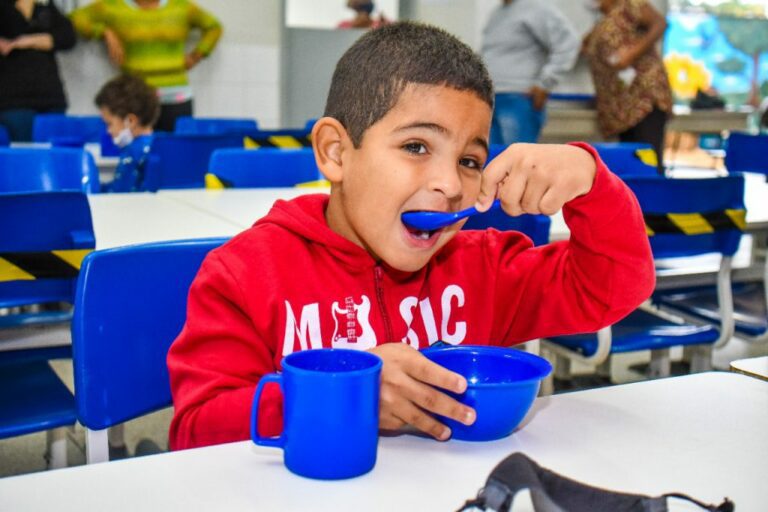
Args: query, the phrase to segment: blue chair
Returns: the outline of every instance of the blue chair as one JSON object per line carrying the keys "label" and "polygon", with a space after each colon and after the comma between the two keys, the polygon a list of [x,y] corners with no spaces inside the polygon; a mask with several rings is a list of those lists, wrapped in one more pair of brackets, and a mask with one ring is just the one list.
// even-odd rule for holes
{"label": "blue chair", "polygon": [[73,426],[76,419],[74,398],[48,364],[48,360],[71,357],[70,334],[71,310],[51,310],[29,311],[25,306],[53,303],[74,303],[75,284],[81,261],[95,246],[91,216],[87,197],[82,192],[34,192],[30,193],[0,193],[0,308],[8,308],[11,313],[0,316],[0,337],[3,349],[0,353],[0,439],[48,430],[49,467],[62,467],[66,465],[66,434],[60,427]]}
{"label": "blue chair", "polygon": [[522,232],[532,240],[535,246],[539,246],[548,243],[549,239],[549,232],[551,224],[551,218],[545,215],[531,215],[527,214],[516,217],[512,217],[500,210],[494,210],[471,216],[464,225],[462,229],[469,230],[482,230],[490,228],[501,230],[510,230]]}
{"label": "blue chair", "polygon": [[0,146],[6,147],[10,145],[10,137],[8,132],[6,128],[2,125],[0,125]]}
{"label": "blue chair", "polygon": [[301,183],[315,181],[322,178],[316,164],[314,154],[311,149],[295,149],[291,150],[270,148],[257,149],[259,150],[239,149],[221,149],[213,152],[209,167],[209,173],[206,177],[206,184],[207,188],[282,187],[291,187]]}
{"label": "blue chair", "polygon": [[66,148],[0,148],[0,192],[69,190],[96,193],[100,188],[97,168],[92,156],[82,149]]}
{"label": "blue chair", "polygon": [[175,123],[174,133],[179,134],[187,134],[214,135],[252,131],[256,131],[258,128],[257,121],[253,119],[239,118],[205,118],[186,116],[178,117]]}
{"label": "blue chair", "polygon": [[592,144],[608,168],[615,174],[622,177],[627,176],[659,176],[657,169],[657,157],[651,145],[643,143],[605,143],[601,142]]}
{"label": "blue chair", "polygon": [[759,173],[768,176],[768,134],[763,134],[755,135],[739,132],[731,132],[726,142],[725,166],[730,173],[737,172],[746,172]]}
{"label": "blue chair", "polygon": [[664,376],[670,373],[669,348],[677,346],[686,346],[691,357],[691,372],[711,369],[711,348],[725,344],[733,334],[733,307],[731,295],[731,259],[738,247],[745,221],[743,176],[736,175],[723,178],[701,179],[660,179],[656,177],[628,177],[624,180],[637,196],[643,212],[654,258],[678,258],[719,252],[721,261],[718,279],[719,306],[721,313],[719,325],[678,322],[652,308],[641,307],[613,326],[596,333],[554,337],[544,342],[544,348],[553,354],[560,378],[568,376],[568,366],[571,359],[592,365],[603,365],[611,354],[651,350],[650,376]]}
{"label": "blue chair", "polygon": [[170,405],[172,400],[166,363],[167,351],[184,324],[189,287],[207,253],[223,243],[225,239],[205,239],[145,244],[93,252],[84,261],[78,282],[72,332],[75,394],[78,421],[86,428],[86,456],[89,463],[109,460],[107,428]]}
{"label": "blue chair", "polygon": [[71,147],[81,147],[87,143],[100,143],[102,134],[106,132],[106,126],[100,116],[75,116],[63,114],[39,114],[35,116],[33,127],[33,142],[50,143],[54,146]]}
{"label": "blue chair", "polygon": [[[753,342],[761,342],[768,341],[768,298],[765,283],[768,276],[761,282],[754,282],[734,283],[732,289],[734,309],[733,314],[735,331],[740,337]],[[654,294],[653,301],[663,310],[697,320],[716,323],[720,321],[720,311],[716,286],[700,286],[680,289],[664,290]]]}
{"label": "blue chair", "polygon": [[146,191],[155,191],[162,189],[203,188],[205,183],[205,176],[212,153],[217,149],[243,146],[243,137],[239,135],[185,135],[158,133],[154,137],[147,164],[144,185]]}

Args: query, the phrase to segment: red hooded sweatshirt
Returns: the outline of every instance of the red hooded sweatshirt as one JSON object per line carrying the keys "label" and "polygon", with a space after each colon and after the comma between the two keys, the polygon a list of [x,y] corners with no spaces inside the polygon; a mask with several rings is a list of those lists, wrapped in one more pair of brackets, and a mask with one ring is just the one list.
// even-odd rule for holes
{"label": "red hooded sweatshirt", "polygon": [[[533,339],[569,333],[593,332],[622,318],[650,295],[654,284],[654,267],[641,212],[632,192],[602,164],[592,150],[599,164],[592,190],[564,206],[564,217],[571,231],[571,239],[535,248],[527,237],[517,232],[460,231],[421,270],[411,273],[398,271],[376,261],[363,249],[329,229],[324,216],[328,195],[310,195],[276,203],[267,216],[207,256],[190,290],[186,324],[169,351],[168,360],[175,411],[169,435],[172,450],[249,439],[251,403],[258,380],[264,375],[279,370],[282,357],[295,351],[323,347],[367,349],[383,343],[407,343],[417,349],[441,340],[451,344],[511,345]],[[282,400],[277,386],[268,386],[261,398],[259,431],[263,435],[276,435],[282,430]]]}

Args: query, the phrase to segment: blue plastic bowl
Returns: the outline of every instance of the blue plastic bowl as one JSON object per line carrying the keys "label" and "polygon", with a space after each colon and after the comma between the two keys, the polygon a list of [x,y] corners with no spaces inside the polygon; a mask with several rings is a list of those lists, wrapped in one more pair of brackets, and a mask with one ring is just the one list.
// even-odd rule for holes
{"label": "blue plastic bowl", "polygon": [[467,390],[461,395],[449,394],[462,403],[476,409],[477,419],[473,425],[467,426],[448,418],[439,417],[451,430],[453,439],[472,441],[488,441],[502,438],[510,435],[526,415],[538,392],[540,383],[552,370],[551,364],[544,358],[516,349],[484,346],[456,346],[441,348],[427,349],[422,352],[430,360],[452,371],[464,376],[468,382]]}

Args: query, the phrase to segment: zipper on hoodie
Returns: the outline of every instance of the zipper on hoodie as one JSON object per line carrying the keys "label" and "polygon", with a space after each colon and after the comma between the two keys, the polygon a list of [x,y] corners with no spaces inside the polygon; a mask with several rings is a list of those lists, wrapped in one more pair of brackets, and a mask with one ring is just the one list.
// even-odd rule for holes
{"label": "zipper on hoodie", "polygon": [[394,342],[390,320],[384,299],[384,292],[382,283],[383,277],[383,271],[380,265],[376,265],[374,269],[374,281],[377,300],[379,304],[380,311],[384,321],[387,339],[386,342]]}

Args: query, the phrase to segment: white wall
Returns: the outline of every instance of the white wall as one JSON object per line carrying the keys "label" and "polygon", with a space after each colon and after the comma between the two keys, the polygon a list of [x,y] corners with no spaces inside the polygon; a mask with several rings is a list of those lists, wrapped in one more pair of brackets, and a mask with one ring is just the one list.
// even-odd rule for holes
{"label": "white wall", "polygon": [[[247,117],[256,118],[263,127],[278,127],[280,117],[279,62],[282,15],[281,0],[228,0],[224,2],[212,0],[197,0],[197,4],[216,15],[223,24],[224,34],[212,55],[191,71],[190,79],[195,95],[195,115],[202,116]],[[70,104],[69,112],[76,114],[94,114],[93,98],[101,85],[118,71],[109,64],[102,41],[81,41],[73,51],[59,53],[59,60]]]}

